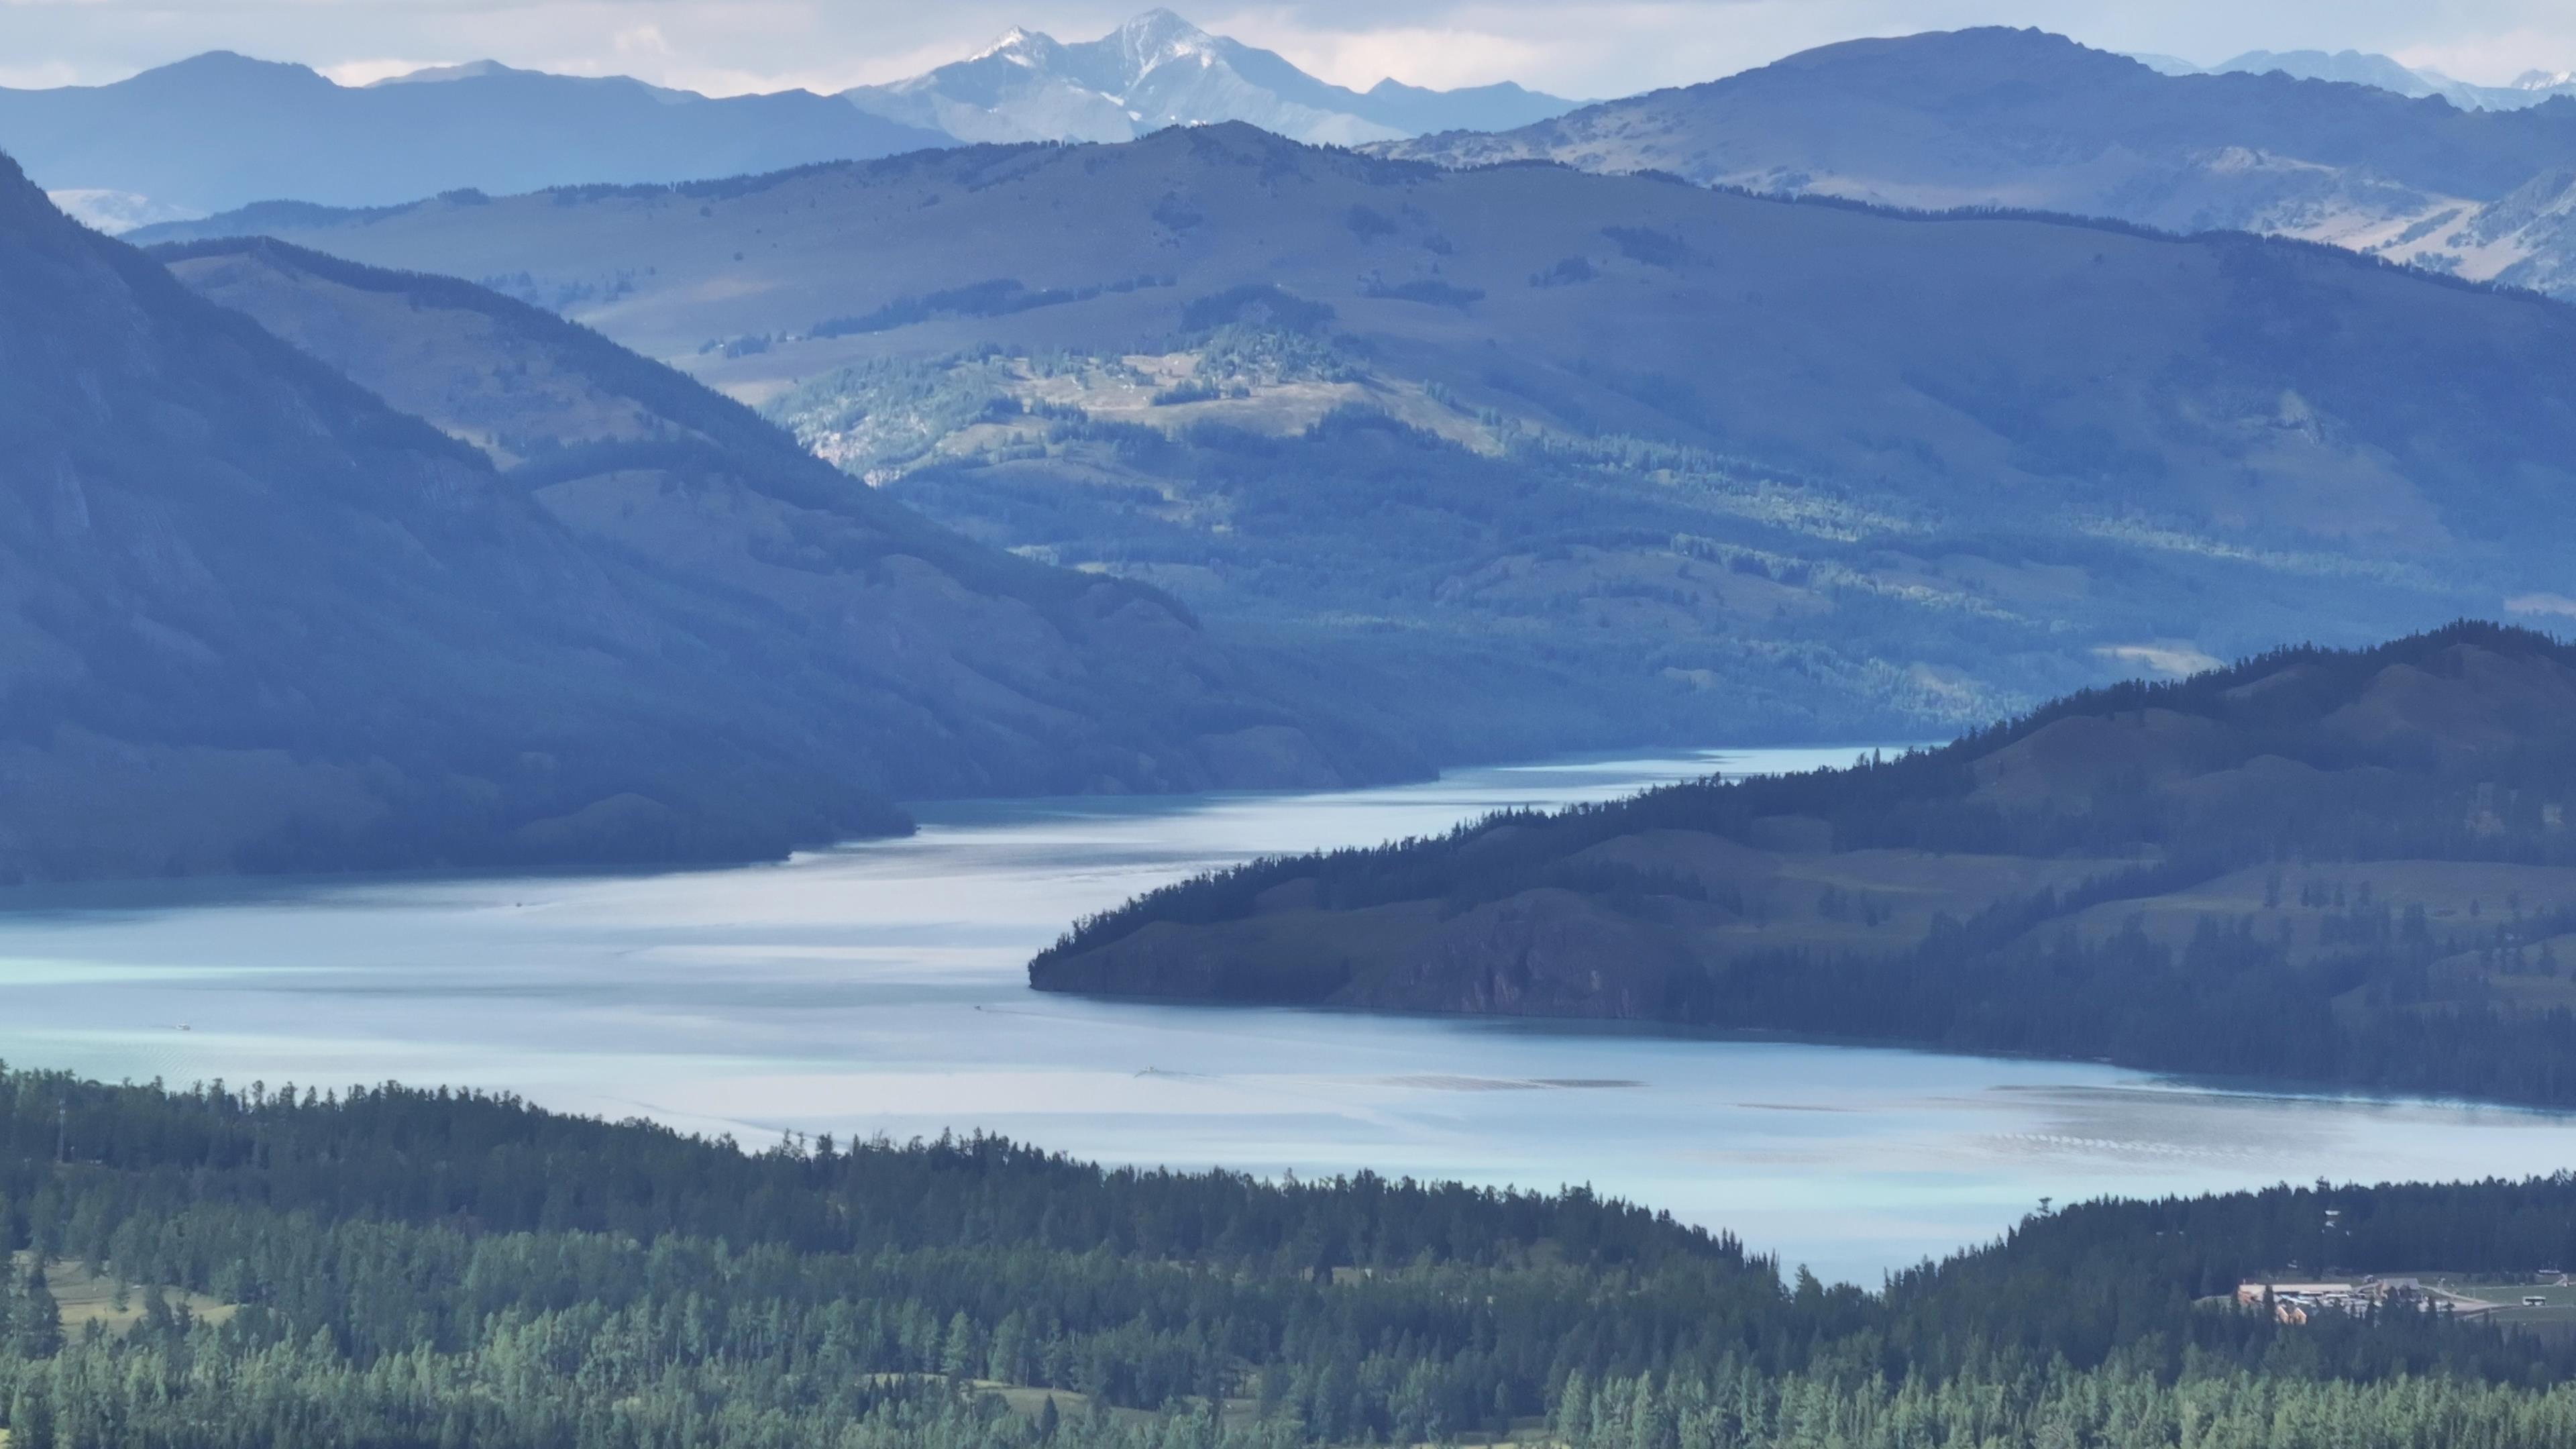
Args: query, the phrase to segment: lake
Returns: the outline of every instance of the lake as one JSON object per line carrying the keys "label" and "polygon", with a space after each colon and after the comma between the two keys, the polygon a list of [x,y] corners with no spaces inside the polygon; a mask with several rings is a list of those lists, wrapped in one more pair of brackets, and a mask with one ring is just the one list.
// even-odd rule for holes
{"label": "lake", "polygon": [[1844,750],[1740,752],[1458,771],[1436,783],[1328,794],[978,803],[924,807],[918,836],[818,852],[778,865],[649,876],[175,884],[14,895],[0,919],[0,1059],[103,1077],[338,1085],[392,1079],[512,1090],[548,1106],[621,1117],[641,1115],[763,1146],[787,1132],[906,1136],[983,1128],[1101,1161],[1312,1174],[1357,1169],[1539,1187],[1580,1182],[1739,1233],[1754,1247],[1853,1281],[1998,1233],[2041,1201],[2304,1181],[2526,1175],[2576,1163],[2576,1118],[2500,1108],[2218,1091],[2105,1067],[1764,1041],[1706,1040],[1501,1022],[1104,1003],[1027,991],[1023,963],[1071,919],[1178,876],[1249,855],[1428,833],[1497,807],[1605,798],[1660,780],[1847,761]]}

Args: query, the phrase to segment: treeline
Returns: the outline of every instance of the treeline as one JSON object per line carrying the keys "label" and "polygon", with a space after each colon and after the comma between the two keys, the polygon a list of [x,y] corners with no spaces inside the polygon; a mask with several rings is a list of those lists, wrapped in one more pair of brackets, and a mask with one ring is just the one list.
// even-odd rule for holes
{"label": "treeline", "polygon": [[[2362,903],[2318,920],[2328,950],[2295,952],[2279,915],[2202,916],[2189,937],[2175,943],[2151,936],[2138,915],[2098,935],[2066,920],[2088,908],[2187,889],[2220,873],[2224,857],[2188,855],[2107,875],[2077,890],[2046,889],[2006,900],[1963,922],[1939,917],[1921,942],[1896,952],[1787,947],[1669,968],[1651,1015],[1674,1026],[1884,1041],[1954,1050],[2096,1060],[2161,1071],[2320,1084],[2399,1094],[2452,1095],[2537,1106],[2576,1107],[2576,1013],[2515,1006],[2453,981],[2434,982],[2435,962],[2474,951],[2504,974],[2558,974],[2550,937],[2576,930],[2576,910],[2538,914],[2463,937],[2453,925],[2438,933],[2423,911]],[[1741,913],[1746,905],[1733,887],[1610,862],[1553,859],[1451,886],[1441,905],[1452,913],[1538,887],[1579,891],[1613,911],[1658,920],[1703,903]],[[1350,979],[1342,960],[1323,952],[1244,961],[1215,980],[1218,1000],[1313,1005],[1331,999]],[[1229,893],[1192,892],[1175,909],[1221,910],[1229,898],[1279,885],[1256,865],[1228,877]],[[1401,846],[1386,848],[1400,862],[1366,890],[1388,900],[1410,899]],[[1877,909],[1873,897],[1830,894],[1817,907],[1853,915]]]}
{"label": "treeline", "polygon": [[[2506,1005],[2432,978],[2434,961],[2462,951],[2459,936],[2437,938],[2422,913],[2358,908],[2320,922],[2340,943],[2319,954],[2295,955],[2275,916],[2201,917],[2189,939],[2174,944],[2152,938],[2136,916],[2099,938],[2048,922],[2076,905],[2044,890],[1961,923],[1942,923],[1912,951],[1880,954],[1786,950],[1740,957],[1706,971],[1675,976],[1665,1015],[1700,1026],[1862,1037],[1958,1049],[2100,1060],[2165,1071],[2332,1085],[2398,1094],[2453,1095],[2539,1106],[2576,1106],[2576,1014]],[[2531,918],[2513,933],[2517,942],[2576,928],[2576,913]],[[2481,947],[2508,965],[2518,955],[2535,971],[2538,961],[2513,944]]]}
{"label": "treeline", "polygon": [[[1900,1275],[1877,1294],[1781,1274],[1731,1240],[1580,1191],[1543,1196],[1356,1176],[1308,1183],[1101,1169],[987,1138],[909,1144],[794,1142],[754,1154],[649,1126],[554,1117],[505,1098],[384,1088],[337,1094],[99,1086],[52,1073],[0,1075],[0,1236],[23,1257],[0,1301],[0,1408],[14,1449],[77,1445],[678,1445],[1193,1446],[1438,1441],[1549,1422],[1572,1444],[1930,1443],[1902,1426],[1976,1427],[1968,1442],[2033,1442],[2062,1420],[2092,1443],[2115,1412],[2170,1425],[2219,1402],[2319,1405],[2320,1426],[2381,1405],[2439,1406],[2451,1423],[2510,1424],[2474,1443],[2557,1443],[2576,1431],[2560,1381],[2576,1369],[2576,1348],[2419,1313],[2294,1327],[2197,1300],[2281,1261],[2508,1271],[2575,1249],[2576,1179],[2440,1188],[2314,1189],[2173,1202],[2099,1204],[2030,1219],[1996,1245]],[[65,1323],[34,1266],[50,1259],[127,1284],[140,1318],[125,1332]],[[985,1392],[992,1381],[1063,1395],[1063,1405],[1014,1414]]]}
{"label": "treeline", "polygon": [[[2464,644],[2576,668],[2576,647],[2526,629],[2467,621],[2364,651],[2297,646],[2175,682],[2134,681],[2081,692],[1937,748],[1862,757],[1847,768],[1665,785],[1619,801],[1497,813],[1440,836],[1251,862],[1164,887],[1077,923],[1039,962],[1095,948],[1155,921],[1199,923],[1245,917],[1262,891],[1293,879],[1313,879],[1321,905],[1348,908],[1465,893],[1488,899],[1607,839],[1656,830],[1688,830],[1746,839],[1759,820],[1793,815],[1824,821],[1834,850],[1878,848],[2021,855],[2177,850],[2199,860],[2419,858],[2576,864],[2576,835],[2554,811],[2576,797],[2576,752],[2537,732],[2513,748],[2478,750],[2470,762],[2443,759],[2439,743],[2405,734],[2373,739],[2324,731],[2319,723],[2391,664],[2431,664],[2448,647]],[[2316,778],[2269,786],[2250,780],[2216,798],[2167,791],[2145,772],[2085,779],[2079,808],[2008,810],[1973,796],[1977,762],[2064,719],[2138,717],[2153,710],[2200,718],[2215,726],[2197,747],[2208,769],[2269,756],[2310,766],[2319,774],[2376,766],[2367,791]]]}

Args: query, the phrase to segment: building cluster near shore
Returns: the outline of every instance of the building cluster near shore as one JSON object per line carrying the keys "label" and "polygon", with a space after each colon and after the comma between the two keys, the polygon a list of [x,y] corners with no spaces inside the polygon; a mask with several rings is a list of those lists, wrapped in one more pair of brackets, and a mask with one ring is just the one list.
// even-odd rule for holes
{"label": "building cluster near shore", "polygon": [[2302,1324],[2318,1313],[2367,1314],[2386,1307],[2428,1308],[2432,1305],[2418,1278],[2380,1278],[2373,1276],[2354,1281],[2296,1281],[2250,1280],[2239,1284],[2236,1300],[2247,1308],[2262,1309],[2268,1305],[2280,1322]]}
{"label": "building cluster near shore", "polygon": [[[2282,1323],[2304,1324],[2320,1313],[2366,1314],[2390,1307],[2425,1312],[2440,1310],[2464,1317],[2486,1314],[2514,1304],[2464,1295],[2438,1283],[2428,1284],[2422,1276],[2365,1276],[2353,1281],[2293,1281],[2282,1277],[2241,1281],[2235,1297],[2240,1306],[2258,1310],[2268,1307]],[[2543,1269],[2531,1276],[2533,1285],[2570,1286],[2569,1275],[2557,1269]],[[2551,1295],[2523,1292],[2517,1294],[2521,1308],[2551,1307]]]}

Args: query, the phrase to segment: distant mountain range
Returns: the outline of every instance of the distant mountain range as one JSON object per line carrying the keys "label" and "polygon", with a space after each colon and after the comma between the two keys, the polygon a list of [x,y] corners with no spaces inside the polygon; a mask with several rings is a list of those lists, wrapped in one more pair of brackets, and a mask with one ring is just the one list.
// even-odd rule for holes
{"label": "distant mountain range", "polygon": [[1013,29],[977,55],[905,81],[843,92],[851,103],[893,120],[971,141],[1124,140],[1171,126],[1240,120],[1301,141],[1350,145],[1449,129],[1492,130],[1523,125],[1571,110],[1575,104],[1506,83],[1441,93],[1384,80],[1364,94],[1317,80],[1276,54],[1202,31],[1167,9],[1144,12],[1101,39],[1069,44],[1029,30]]}
{"label": "distant mountain range", "polygon": [[2456,80],[2435,70],[2409,67],[2386,55],[2347,50],[2336,52],[2309,50],[2282,52],[2255,50],[2206,68],[2172,56],[2136,55],[2129,57],[2169,75],[2247,73],[2251,74],[2280,73],[2293,77],[2368,85],[2412,98],[2439,96],[2461,109],[2514,110],[2541,104],[2556,96],[2576,96],[2576,74],[2530,69],[2506,86],[2489,86]]}
{"label": "distant mountain range", "polygon": [[[2186,239],[2055,217],[1923,216],[1532,164],[1453,170],[1300,145],[1238,124],[1111,144],[982,146],[704,184],[423,203],[371,212],[270,211],[143,235],[258,229],[371,264],[468,276],[553,307],[771,411],[819,453],[984,542],[1166,588],[1213,627],[1406,685],[1371,698],[1439,757],[1693,738],[1919,737],[2132,668],[2177,669],[2312,634],[2344,642],[2511,607],[2564,616],[2565,491],[2576,486],[2576,310],[2321,248],[2227,232]],[[2312,89],[2405,110],[2423,104],[2356,88],[2239,75],[2207,86]],[[1885,113],[1853,120],[1880,147]],[[2074,51],[2153,82],[2134,62]]]}
{"label": "distant mountain range", "polygon": [[0,146],[77,218],[111,232],[281,199],[344,207],[386,205],[452,191],[518,193],[552,186],[676,182],[981,141],[1126,139],[1167,126],[1243,120],[1295,138],[1355,145],[1447,129],[1511,128],[1567,111],[1573,104],[1504,84],[1441,93],[1384,81],[1363,94],[1315,80],[1275,54],[1202,32],[1168,11],[1154,10],[1100,40],[1070,45],[1018,30],[979,55],[896,84],[826,96],[804,91],[716,98],[621,77],[587,78],[518,70],[489,61],[433,68],[363,86],[342,86],[305,67],[212,52],[104,86],[0,91]]}
{"label": "distant mountain range", "polygon": [[2576,98],[2561,95],[2517,111],[2470,111],[2368,85],[2296,78],[2282,72],[2174,75],[2040,31],[1990,28],[1830,45],[1722,80],[1599,104],[1511,132],[1441,135],[1385,144],[1383,154],[1463,166],[1542,158],[1600,171],[1661,170],[1695,182],[1782,193],[1830,195],[1908,208],[2001,207],[2116,218],[2174,231],[2242,229],[2314,240],[2419,267],[2576,297]]}
{"label": "distant mountain range", "polygon": [[345,205],[385,204],[466,188],[512,193],[554,185],[656,181],[767,170],[825,159],[876,156],[950,143],[948,137],[867,114],[834,99],[803,92],[711,99],[628,80],[567,77],[482,65],[451,68],[398,84],[344,87],[304,67],[212,52],[105,86],[0,91],[0,148],[84,219],[105,224],[175,212],[201,214],[277,197]]}

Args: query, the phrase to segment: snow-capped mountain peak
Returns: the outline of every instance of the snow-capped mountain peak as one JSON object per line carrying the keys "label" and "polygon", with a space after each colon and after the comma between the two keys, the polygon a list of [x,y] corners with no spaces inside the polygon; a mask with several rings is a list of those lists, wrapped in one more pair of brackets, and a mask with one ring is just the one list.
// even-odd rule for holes
{"label": "snow-capped mountain peak", "polygon": [[967,58],[967,63],[999,57],[1026,62],[1029,58],[1028,53],[1037,41],[1045,40],[1051,47],[1052,40],[1015,24],[1006,30],[991,43]]}
{"label": "snow-capped mountain peak", "polygon": [[907,80],[844,92],[844,99],[863,110],[976,142],[1039,140],[1114,141],[1173,125],[1243,121],[1310,143],[1359,144],[1440,129],[1491,129],[1526,124],[1571,110],[1572,104],[1505,85],[1449,93],[1383,86],[1365,95],[1311,77],[1282,57],[1203,30],[1168,8],[1142,12],[1097,40],[1069,43],[1017,26],[980,52]]}
{"label": "snow-capped mountain peak", "polygon": [[1222,42],[1170,10],[1157,7],[1126,21],[1113,35],[1131,82],[1159,67],[1176,61],[1193,60],[1204,67],[1216,63]]}

